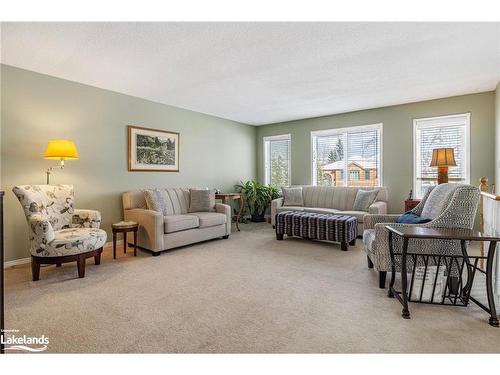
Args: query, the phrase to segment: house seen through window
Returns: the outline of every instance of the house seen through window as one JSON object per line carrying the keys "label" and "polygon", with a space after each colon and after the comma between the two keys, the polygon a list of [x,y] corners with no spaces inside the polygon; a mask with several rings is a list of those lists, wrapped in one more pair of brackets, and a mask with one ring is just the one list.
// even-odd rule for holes
{"label": "house seen through window", "polygon": [[311,132],[312,150],[312,179],[313,185],[328,186],[348,186],[373,187],[382,185],[381,176],[382,165],[381,154],[381,142],[382,124],[370,125]]}

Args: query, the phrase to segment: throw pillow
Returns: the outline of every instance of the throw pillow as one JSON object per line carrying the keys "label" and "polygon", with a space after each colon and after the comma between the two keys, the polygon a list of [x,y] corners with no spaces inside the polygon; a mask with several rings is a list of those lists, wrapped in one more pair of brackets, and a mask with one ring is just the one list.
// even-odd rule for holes
{"label": "throw pillow", "polygon": [[165,201],[164,193],[159,189],[152,189],[148,190],[143,190],[144,196],[146,203],[147,209],[156,211],[161,212],[165,216],[168,214],[167,209],[167,205]]}
{"label": "throw pillow", "polygon": [[353,210],[356,211],[368,211],[369,207],[375,200],[377,196],[378,192],[378,190],[358,190],[357,193],[353,206]]}
{"label": "throw pillow", "polygon": [[283,206],[302,206],[304,205],[302,192],[302,187],[282,187],[283,198],[284,198]]}
{"label": "throw pillow", "polygon": [[411,224],[420,224],[429,222],[432,220],[429,218],[423,217],[416,214],[410,211],[408,211],[399,217],[396,222],[398,223]]}
{"label": "throw pillow", "polygon": [[213,211],[215,206],[215,190],[200,190],[190,189],[190,203],[188,212],[192,213],[193,212],[206,212]]}

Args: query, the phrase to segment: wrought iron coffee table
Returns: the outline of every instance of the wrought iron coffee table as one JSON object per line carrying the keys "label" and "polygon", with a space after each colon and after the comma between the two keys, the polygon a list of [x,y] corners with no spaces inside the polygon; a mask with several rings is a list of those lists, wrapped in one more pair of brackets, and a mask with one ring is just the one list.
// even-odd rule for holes
{"label": "wrought iron coffee table", "polygon": [[[401,227],[385,225],[389,232],[389,247],[391,259],[392,275],[388,293],[389,297],[396,297],[403,306],[402,313],[403,318],[410,319],[410,314],[407,302],[412,302],[460,306],[467,306],[470,300],[490,314],[489,325],[499,328],[499,323],[493,293],[493,262],[497,241],[500,241],[500,237],[490,236],[473,230],[445,228],[426,228],[415,226]],[[412,239],[431,240],[436,239],[460,241],[462,255],[429,254],[408,252],[408,242]],[[486,283],[488,306],[486,306],[470,295],[476,271],[486,274]],[[489,241],[489,248],[487,256],[470,256],[467,251],[467,241]],[[431,264],[437,266],[433,283],[430,301],[424,301],[422,297],[424,291],[427,273]],[[446,282],[442,296],[435,303],[435,292],[440,266],[447,270]],[[421,289],[417,298],[413,298],[412,290],[414,286],[416,269],[419,264],[423,274]],[[395,257],[401,257],[401,281],[402,291],[396,291],[394,287],[396,266]],[[393,239],[394,235],[402,238],[403,244],[401,253],[394,252]],[[408,272],[407,263],[408,259],[412,263],[410,287],[408,292]],[[457,276],[454,284],[450,282],[452,268],[456,269]],[[486,259],[486,270],[478,265],[479,259]],[[467,281],[463,280],[464,267],[466,267]]]}

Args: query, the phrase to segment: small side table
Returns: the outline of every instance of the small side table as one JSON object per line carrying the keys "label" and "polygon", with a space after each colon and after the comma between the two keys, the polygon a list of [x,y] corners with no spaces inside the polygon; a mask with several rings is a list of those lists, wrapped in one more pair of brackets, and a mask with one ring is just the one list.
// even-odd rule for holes
{"label": "small side table", "polygon": [[230,205],[231,201],[236,200],[238,200],[240,205],[238,213],[236,215],[236,227],[238,231],[240,231],[239,224],[241,216],[243,211],[244,205],[244,199],[242,194],[238,193],[220,193],[215,195],[215,198],[222,201],[225,205],[226,204]]}
{"label": "small side table", "polygon": [[127,222],[122,221],[117,223],[112,224],[113,246],[113,259],[116,259],[116,249],[117,233],[123,233],[124,249],[124,254],[126,254],[127,246],[127,232],[133,232],[134,236],[134,256],[138,255],[137,254],[137,239],[138,223],[131,221]]}
{"label": "small side table", "polygon": [[[398,227],[388,225],[384,226],[389,232],[389,248],[391,260],[391,268],[392,274],[388,293],[388,297],[396,297],[403,306],[402,317],[410,320],[410,314],[407,302],[412,302],[459,306],[467,306],[470,300],[476,304],[490,315],[489,324],[494,327],[500,326],[496,310],[493,291],[493,264],[497,241],[500,241],[500,237],[481,233],[473,230],[454,228],[428,228],[416,226]],[[455,240],[460,242],[461,255],[452,255],[408,252],[408,242],[415,239],[426,240]],[[488,306],[486,306],[470,295],[476,271],[485,274]],[[467,253],[467,241],[489,242],[489,248],[487,256],[472,256]],[[438,267],[435,278],[431,278],[432,295],[429,301],[423,301],[422,297],[425,286],[426,275],[429,265],[436,263]],[[420,296],[414,299],[412,291],[414,284],[416,264],[424,264],[424,270],[422,282],[420,286]],[[435,292],[440,266],[446,269],[447,275],[443,295],[435,301]],[[402,290],[398,291],[394,288],[396,268],[396,256],[401,258],[401,284]],[[452,268],[458,269],[457,280],[458,290],[452,292],[449,284]],[[401,252],[394,252],[393,235],[401,238],[403,242]],[[407,259],[412,262],[414,266],[410,266],[411,280],[408,285],[408,274]],[[486,259],[486,269],[482,269],[478,264],[479,259]],[[467,271],[467,281],[463,282],[462,271]]]}
{"label": "small side table", "polygon": [[404,201],[405,208],[405,212],[409,211],[416,207],[416,206],[422,201],[418,199],[408,199]]}

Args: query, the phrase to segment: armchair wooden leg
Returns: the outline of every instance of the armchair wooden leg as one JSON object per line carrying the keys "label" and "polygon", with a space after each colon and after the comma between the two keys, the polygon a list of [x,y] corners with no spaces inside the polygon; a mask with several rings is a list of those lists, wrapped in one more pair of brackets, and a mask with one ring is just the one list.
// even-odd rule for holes
{"label": "armchair wooden leg", "polygon": [[63,265],[61,263],[57,263],[56,266],[56,267],[60,267]]}
{"label": "armchair wooden leg", "polygon": [[368,268],[373,268],[374,266],[374,265],[369,256],[367,254],[367,258]]}
{"label": "armchair wooden leg", "polygon": [[78,277],[80,278],[84,278],[85,274],[85,263],[86,259],[84,255],[79,255],[77,258]]}
{"label": "armchair wooden leg", "polygon": [[384,289],[385,289],[385,284],[387,272],[385,271],[379,271],[379,288]]}
{"label": "armchair wooden leg", "polygon": [[36,259],[32,257],[31,261],[32,271],[32,277],[33,281],[37,281],[39,280],[40,270],[40,263],[38,263]]}

